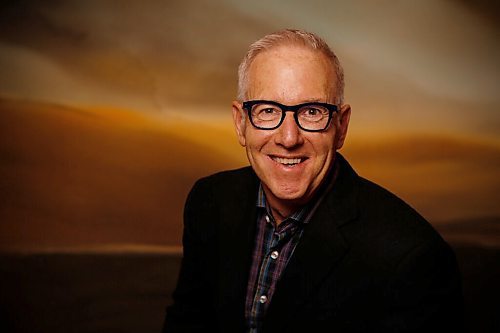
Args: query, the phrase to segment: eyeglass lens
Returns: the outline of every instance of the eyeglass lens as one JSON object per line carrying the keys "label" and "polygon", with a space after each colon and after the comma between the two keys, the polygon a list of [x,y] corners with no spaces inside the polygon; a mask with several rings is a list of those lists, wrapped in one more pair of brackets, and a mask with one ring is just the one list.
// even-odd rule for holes
{"label": "eyeglass lens", "polygon": [[[295,118],[301,128],[308,130],[324,130],[328,124],[330,116],[330,111],[324,106],[312,103],[303,106],[297,110]],[[253,106],[250,113],[254,125],[263,129],[269,129],[276,128],[282,121],[285,116],[285,111],[277,105],[262,103],[258,103]]]}

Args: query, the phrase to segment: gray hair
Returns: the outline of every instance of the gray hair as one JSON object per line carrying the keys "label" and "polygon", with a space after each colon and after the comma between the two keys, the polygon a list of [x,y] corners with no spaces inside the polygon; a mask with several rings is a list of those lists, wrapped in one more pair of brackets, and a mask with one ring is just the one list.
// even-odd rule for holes
{"label": "gray hair", "polygon": [[258,54],[278,46],[287,45],[299,45],[321,52],[331,63],[335,73],[336,89],[336,103],[342,104],[344,99],[344,86],[345,86],[343,69],[337,57],[324,40],[315,34],[299,30],[287,29],[267,35],[253,43],[249,48],[239,66],[238,73],[238,100],[243,101],[247,98],[248,82],[248,73],[250,65]]}

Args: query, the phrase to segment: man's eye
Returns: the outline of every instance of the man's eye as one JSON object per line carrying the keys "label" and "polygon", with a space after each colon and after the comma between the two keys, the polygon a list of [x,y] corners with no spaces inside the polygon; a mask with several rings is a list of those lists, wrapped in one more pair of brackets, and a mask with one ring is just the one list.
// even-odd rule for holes
{"label": "man's eye", "polygon": [[272,107],[265,107],[257,110],[257,114],[261,116],[268,116],[275,115],[279,115],[280,113],[279,109]]}
{"label": "man's eye", "polygon": [[320,109],[312,107],[309,107],[301,112],[302,116],[307,117],[319,117],[324,115],[324,111]]}
{"label": "man's eye", "polygon": [[272,108],[268,108],[264,109],[260,112],[262,113],[271,114],[277,112],[276,109]]}

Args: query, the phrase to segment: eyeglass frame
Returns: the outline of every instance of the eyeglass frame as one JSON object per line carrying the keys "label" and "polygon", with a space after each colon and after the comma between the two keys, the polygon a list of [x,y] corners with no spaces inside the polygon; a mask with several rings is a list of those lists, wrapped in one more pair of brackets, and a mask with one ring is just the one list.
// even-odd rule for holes
{"label": "eyeglass frame", "polygon": [[[318,102],[308,102],[295,105],[285,105],[274,101],[264,100],[251,100],[242,102],[242,108],[247,111],[251,124],[256,128],[262,130],[273,130],[279,128],[282,124],[286,116],[286,112],[293,112],[295,121],[298,127],[302,130],[309,132],[318,132],[325,131],[329,127],[334,112],[338,112],[339,108],[337,105],[333,104]],[[304,128],[300,125],[298,117],[298,111],[302,108],[309,105],[315,105],[325,107],[329,112],[328,116],[328,120],[324,128],[318,129],[313,130]],[[273,105],[279,107],[282,111],[281,118],[279,122],[276,126],[269,128],[263,128],[258,126],[254,123],[253,118],[251,114],[253,106],[258,104],[268,104]]]}

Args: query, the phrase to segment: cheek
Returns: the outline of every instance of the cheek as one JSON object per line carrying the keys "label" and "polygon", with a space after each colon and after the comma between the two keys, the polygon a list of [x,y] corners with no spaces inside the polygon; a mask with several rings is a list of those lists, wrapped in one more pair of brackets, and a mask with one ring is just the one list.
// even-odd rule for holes
{"label": "cheek", "polygon": [[313,151],[316,156],[321,159],[322,158],[326,159],[328,155],[335,151],[335,131],[330,131],[319,136],[313,136],[308,138],[308,143]]}
{"label": "cheek", "polygon": [[332,144],[325,144],[320,148],[316,151],[316,155],[317,159],[316,163],[318,170],[319,168],[318,172],[321,172],[322,169],[329,166],[333,158],[335,150],[334,149]]}
{"label": "cheek", "polygon": [[269,131],[258,131],[252,128],[247,128],[246,135],[245,134],[247,148],[253,151],[260,151],[267,144],[272,141],[272,135],[270,135]]}

